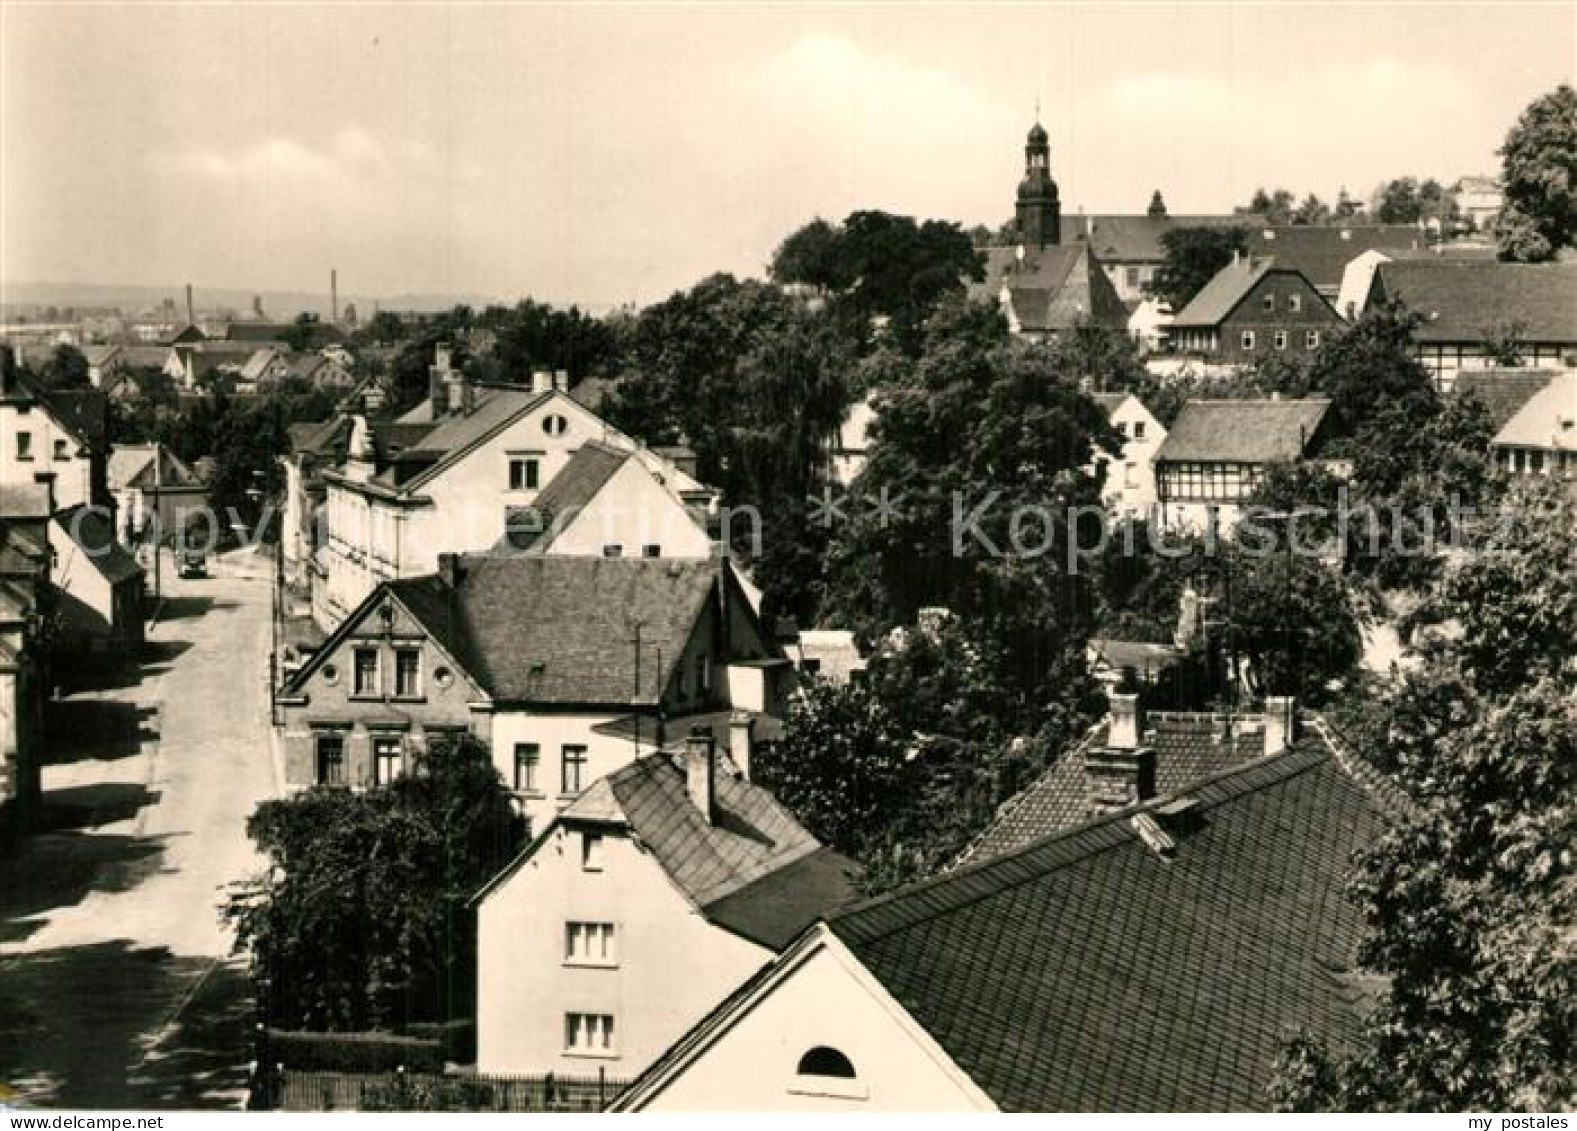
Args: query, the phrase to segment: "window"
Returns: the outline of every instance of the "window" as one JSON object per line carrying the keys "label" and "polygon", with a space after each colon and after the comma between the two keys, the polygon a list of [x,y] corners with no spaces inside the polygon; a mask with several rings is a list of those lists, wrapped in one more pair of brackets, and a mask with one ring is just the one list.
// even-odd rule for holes
{"label": "window", "polygon": [[316,739],[317,781],[321,784],[338,785],[345,783],[344,751],[344,736],[337,734],[319,734]]}
{"label": "window", "polygon": [[1263,297],[1262,302],[1263,310],[1267,312],[1271,312],[1275,310],[1275,297],[1274,292],[1267,292]]}
{"label": "window", "polygon": [[661,546],[658,544],[645,544],[642,548],[642,556],[645,558],[661,558]]}
{"label": "window", "polygon": [[401,698],[418,698],[421,694],[421,654],[418,648],[400,648],[395,650],[395,695]]}
{"label": "window", "polygon": [[537,490],[539,486],[540,463],[537,457],[509,457],[508,474],[509,489],[513,491],[530,490]]}
{"label": "window", "polygon": [[21,460],[29,460],[33,459],[32,446],[32,433],[27,431],[18,431],[16,435],[16,459]]}
{"label": "window", "polygon": [[1251,330],[1246,330],[1241,333],[1240,341],[1241,349],[1247,351],[1252,351],[1255,347],[1255,332]]}
{"label": "window", "polygon": [[1129,461],[1124,463],[1124,480],[1123,485],[1125,489],[1132,489],[1138,487],[1136,463]]}
{"label": "window", "polygon": [[540,760],[540,746],[535,743],[516,743],[514,747],[514,787],[517,792],[528,793],[539,793],[538,775]]}
{"label": "window", "polygon": [[1301,311],[1301,295],[1293,294],[1288,296],[1288,308],[1290,312],[1296,313]]}
{"label": "window", "polygon": [[561,436],[567,429],[567,421],[564,416],[556,414],[550,414],[543,419],[542,426],[545,433],[551,436]]}
{"label": "window", "polygon": [[1275,330],[1273,336],[1273,343],[1275,348],[1279,350],[1283,350],[1287,348],[1288,342],[1288,333],[1284,330]]}
{"label": "window", "polygon": [[573,1055],[594,1056],[615,1056],[614,1035],[614,1019],[611,1014],[567,1013],[565,1017],[565,1052]]}
{"label": "window", "polygon": [[606,558],[619,558],[623,556],[623,548],[621,544],[605,544],[602,549],[602,555]]}
{"label": "window", "polygon": [[1138,267],[1129,266],[1125,268],[1125,278],[1127,287],[1131,289],[1136,289],[1139,285],[1140,280]]}
{"label": "window", "polygon": [[1146,423],[1143,421],[1135,421],[1133,424],[1133,437],[1136,439],[1144,439],[1146,431]]}
{"label": "window", "polygon": [[565,962],[570,965],[611,966],[617,965],[614,924],[603,922],[572,922],[565,924]]}
{"label": "window", "polygon": [[63,439],[58,439],[54,441],[53,452],[53,456],[56,461],[66,461],[70,459],[69,446],[68,442]]}
{"label": "window", "polygon": [[800,1058],[796,1070],[797,1075],[828,1077],[840,1079],[856,1079],[856,1073],[850,1059],[839,1050],[825,1046],[818,1046],[809,1050]]}
{"label": "window", "polygon": [[1305,337],[1306,347],[1311,350],[1319,348],[1321,340],[1321,335],[1319,330],[1308,330]]}
{"label": "window", "polygon": [[357,648],[354,652],[353,681],[352,692],[353,696],[377,696],[380,692],[379,665],[378,651],[373,648]]}
{"label": "window", "polygon": [[600,834],[586,832],[581,834],[581,848],[582,870],[587,871],[603,871],[604,859],[604,850],[603,839]]}
{"label": "window", "polygon": [[587,762],[587,748],[582,745],[564,745],[561,751],[561,794],[568,795],[580,794],[584,787],[584,774]]}
{"label": "window", "polygon": [[374,778],[376,784],[387,784],[398,778],[403,771],[403,752],[401,739],[396,735],[374,736],[372,742]]}

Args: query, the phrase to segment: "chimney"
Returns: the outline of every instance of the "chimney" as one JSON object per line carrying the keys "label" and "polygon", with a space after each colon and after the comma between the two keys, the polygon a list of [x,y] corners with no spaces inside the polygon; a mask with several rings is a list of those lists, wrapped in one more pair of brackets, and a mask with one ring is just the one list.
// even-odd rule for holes
{"label": "chimney", "polygon": [[567,392],[569,385],[569,376],[567,370],[557,370],[553,372],[552,381],[552,388],[557,391],[562,391]]}
{"label": "chimney", "polygon": [[745,781],[749,781],[751,774],[751,759],[754,743],[754,716],[747,711],[734,711],[730,717],[729,746],[730,758]]}
{"label": "chimney", "polygon": [[710,825],[715,820],[715,773],[714,740],[710,731],[701,725],[692,728],[686,740],[684,753],[686,786],[690,798]]}
{"label": "chimney", "polygon": [[186,296],[186,305],[189,325],[195,325],[195,313],[193,289],[192,285],[188,283],[185,288]]}
{"label": "chimney", "polygon": [[331,324],[337,325],[339,321],[339,307],[337,297],[337,269],[331,267],[331,315],[330,320]]}
{"label": "chimney", "polygon": [[1084,758],[1086,799],[1089,812],[1096,816],[1116,811],[1153,798],[1155,794],[1154,751],[1146,748],[1126,749],[1109,747],[1087,749]]}
{"label": "chimney", "polygon": [[1281,753],[1295,740],[1295,727],[1296,715],[1294,698],[1284,696],[1266,696],[1264,703],[1264,755],[1268,756]]}
{"label": "chimney", "polygon": [[449,589],[456,589],[464,579],[465,573],[462,555],[450,552],[438,554],[438,571],[440,578]]}
{"label": "chimney", "polygon": [[551,372],[546,370],[535,370],[531,372],[530,391],[533,395],[540,395],[551,390],[553,386],[553,376]]}
{"label": "chimney", "polygon": [[1140,747],[1143,731],[1143,713],[1139,703],[1139,695],[1130,693],[1114,693],[1109,696],[1110,718],[1108,745],[1113,748],[1132,751]]}
{"label": "chimney", "polygon": [[364,416],[356,415],[352,418],[345,469],[347,478],[355,482],[368,482],[376,472],[376,451],[370,427]]}

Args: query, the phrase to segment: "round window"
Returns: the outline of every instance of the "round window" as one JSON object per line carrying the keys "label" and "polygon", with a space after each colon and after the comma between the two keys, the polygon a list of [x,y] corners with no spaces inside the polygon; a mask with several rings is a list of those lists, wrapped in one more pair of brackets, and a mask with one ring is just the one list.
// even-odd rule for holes
{"label": "round window", "polygon": [[567,420],[564,416],[557,414],[550,414],[543,419],[543,429],[548,435],[557,436],[562,435],[567,429]]}
{"label": "round window", "polygon": [[337,682],[339,675],[337,667],[333,664],[329,664],[324,666],[321,672],[322,677],[325,682],[332,685]]}
{"label": "round window", "polygon": [[433,677],[436,684],[440,687],[447,688],[453,681],[453,674],[450,669],[444,666],[439,666],[434,670]]}

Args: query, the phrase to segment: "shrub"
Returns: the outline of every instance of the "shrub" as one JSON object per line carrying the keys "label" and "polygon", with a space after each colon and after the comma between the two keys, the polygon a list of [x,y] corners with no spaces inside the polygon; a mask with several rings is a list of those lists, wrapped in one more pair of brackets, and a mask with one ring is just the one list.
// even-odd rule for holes
{"label": "shrub", "polygon": [[442,1073],[446,1052],[441,1040],[379,1032],[328,1032],[270,1029],[268,1033],[272,1061],[293,1069],[352,1072],[376,1072],[391,1071],[402,1066],[409,1072]]}

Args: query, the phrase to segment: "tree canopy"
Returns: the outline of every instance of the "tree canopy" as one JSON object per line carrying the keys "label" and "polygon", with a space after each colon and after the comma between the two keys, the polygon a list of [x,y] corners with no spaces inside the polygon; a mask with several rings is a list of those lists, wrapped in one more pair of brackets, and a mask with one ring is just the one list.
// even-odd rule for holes
{"label": "tree canopy", "polygon": [[1533,101],[1522,113],[1501,147],[1504,206],[1496,226],[1501,258],[1525,262],[1552,260],[1561,249],[1577,244],[1577,91],[1564,83],[1551,92]]}
{"label": "tree canopy", "polygon": [[1160,237],[1165,256],[1152,285],[1152,293],[1167,302],[1174,312],[1180,311],[1220,270],[1231,262],[1235,254],[1246,253],[1248,232],[1243,226],[1225,227],[1183,227],[1170,229]]}

